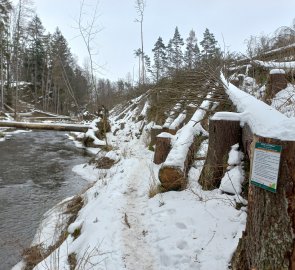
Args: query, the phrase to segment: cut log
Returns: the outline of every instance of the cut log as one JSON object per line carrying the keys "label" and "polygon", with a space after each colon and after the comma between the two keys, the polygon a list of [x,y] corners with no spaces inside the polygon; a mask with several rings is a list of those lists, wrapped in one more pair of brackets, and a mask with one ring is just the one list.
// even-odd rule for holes
{"label": "cut log", "polygon": [[156,138],[156,144],[154,156],[154,162],[155,164],[159,164],[163,163],[166,159],[171,149],[171,138],[172,138],[171,134],[167,133],[160,133]]}
{"label": "cut log", "polygon": [[10,127],[22,129],[33,129],[46,130],[65,131],[81,132],[85,132],[91,127],[89,126],[84,125],[66,124],[62,124],[38,123],[18,122],[12,122],[0,121],[0,127]]}
{"label": "cut log", "polygon": [[187,183],[187,174],[190,167],[194,159],[194,142],[189,148],[185,162],[183,167],[171,166],[162,166],[159,172],[159,179],[161,183],[163,188],[168,191],[169,190],[177,190],[185,188]]}
{"label": "cut log", "polygon": [[230,150],[232,145],[236,144],[241,142],[241,129],[239,121],[221,120],[213,120],[211,119],[209,123],[209,141],[208,152],[204,167],[201,174],[199,181],[203,188],[203,189],[208,190],[213,189],[219,187],[221,179],[227,166],[227,162],[228,154]]}
{"label": "cut log", "polygon": [[163,130],[161,126],[154,126],[156,127],[152,127],[150,133],[150,145],[155,145],[156,141],[156,138]]}
{"label": "cut log", "polygon": [[270,269],[291,270],[295,269],[295,248],[294,244],[295,224],[295,162],[294,158],[295,150],[295,141],[284,141],[254,136],[254,142],[258,141],[282,146],[281,160],[277,188],[277,192],[273,193],[252,185],[249,186],[248,205],[248,215],[246,229],[240,241],[232,260],[232,269],[236,270],[261,269]]}

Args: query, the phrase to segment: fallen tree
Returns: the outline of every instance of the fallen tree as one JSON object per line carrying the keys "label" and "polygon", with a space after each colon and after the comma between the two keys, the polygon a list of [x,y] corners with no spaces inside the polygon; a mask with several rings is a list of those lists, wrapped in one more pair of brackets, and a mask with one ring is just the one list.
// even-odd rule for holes
{"label": "fallen tree", "polygon": [[67,124],[45,123],[32,123],[26,122],[4,121],[0,121],[0,127],[6,127],[22,129],[32,129],[47,130],[64,131],[83,132],[87,132],[87,130],[91,127],[87,125]]}

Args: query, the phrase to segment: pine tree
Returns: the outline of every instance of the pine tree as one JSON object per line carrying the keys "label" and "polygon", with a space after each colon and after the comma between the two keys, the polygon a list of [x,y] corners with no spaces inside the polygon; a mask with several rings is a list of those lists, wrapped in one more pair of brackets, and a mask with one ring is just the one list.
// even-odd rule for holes
{"label": "pine tree", "polygon": [[183,40],[180,35],[178,28],[177,26],[175,29],[175,30],[171,45],[172,45],[172,49],[171,51],[172,55],[171,60],[172,63],[172,67],[177,71],[182,67],[183,60],[183,56],[182,47],[184,44]]}
{"label": "pine tree", "polygon": [[28,25],[27,31],[28,37],[27,44],[26,60],[25,67],[29,76],[25,79],[28,81],[32,81],[34,86],[34,94],[35,106],[38,100],[38,96],[40,93],[42,82],[43,69],[46,68],[44,64],[46,59],[45,58],[45,36],[44,34],[45,30],[39,17],[35,15]]}
{"label": "pine tree", "polygon": [[152,50],[154,53],[154,60],[153,71],[156,81],[156,82],[165,74],[165,70],[167,66],[167,59],[166,52],[166,48],[161,37],[159,37]]}
{"label": "pine tree", "polygon": [[189,34],[189,36],[186,40],[186,49],[184,57],[184,60],[186,68],[190,69],[190,70],[196,67],[200,57],[200,51],[198,46],[196,37],[195,32],[194,30],[191,30]]}
{"label": "pine tree", "polygon": [[217,42],[213,34],[211,33],[210,32],[208,28],[207,27],[203,35],[203,39],[200,43],[203,48],[202,53],[202,58],[205,60],[212,60],[218,58],[220,55],[220,49],[216,46],[217,44]]}

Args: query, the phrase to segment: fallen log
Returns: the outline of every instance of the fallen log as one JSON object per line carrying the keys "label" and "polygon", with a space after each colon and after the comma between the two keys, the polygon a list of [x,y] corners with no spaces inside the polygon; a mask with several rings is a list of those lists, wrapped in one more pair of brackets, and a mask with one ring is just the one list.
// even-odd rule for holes
{"label": "fallen log", "polygon": [[0,121],[0,127],[9,127],[23,129],[33,129],[46,130],[65,131],[81,132],[85,132],[91,127],[86,125],[65,124],[45,123],[33,123],[23,122],[19,122],[11,121],[13,122]]}

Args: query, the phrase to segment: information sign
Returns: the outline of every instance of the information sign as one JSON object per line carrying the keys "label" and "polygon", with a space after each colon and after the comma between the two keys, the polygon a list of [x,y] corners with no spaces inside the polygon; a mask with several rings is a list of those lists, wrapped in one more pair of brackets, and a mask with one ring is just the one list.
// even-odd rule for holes
{"label": "information sign", "polygon": [[272,192],[276,192],[277,188],[278,175],[279,171],[280,163],[280,158],[282,150],[282,146],[264,143],[256,142],[255,147],[253,160],[252,165],[251,184],[262,188]]}

